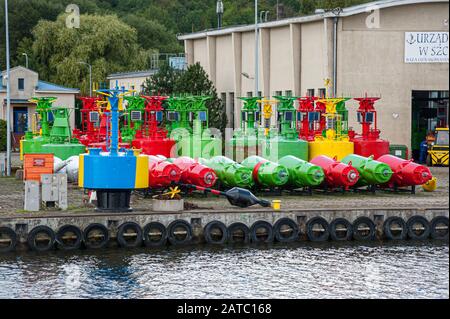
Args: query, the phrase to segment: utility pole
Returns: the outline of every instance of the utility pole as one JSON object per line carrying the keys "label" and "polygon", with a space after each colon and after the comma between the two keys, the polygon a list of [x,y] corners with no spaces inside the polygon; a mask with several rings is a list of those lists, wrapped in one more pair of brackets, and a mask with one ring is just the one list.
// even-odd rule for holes
{"label": "utility pole", "polygon": [[7,90],[7,98],[6,96],[7,102],[6,117],[7,123],[7,170],[6,175],[11,177],[11,131],[10,100],[10,59],[9,36],[9,32],[8,9],[8,0],[5,0],[5,19],[6,41],[6,52],[7,84],[6,82]]}
{"label": "utility pole", "polygon": [[222,26],[222,21],[224,10],[223,2],[221,0],[217,0],[216,12],[218,17],[218,28],[219,30]]}
{"label": "utility pole", "polygon": [[258,23],[258,0],[255,0],[255,78],[255,97],[259,97],[259,44]]}

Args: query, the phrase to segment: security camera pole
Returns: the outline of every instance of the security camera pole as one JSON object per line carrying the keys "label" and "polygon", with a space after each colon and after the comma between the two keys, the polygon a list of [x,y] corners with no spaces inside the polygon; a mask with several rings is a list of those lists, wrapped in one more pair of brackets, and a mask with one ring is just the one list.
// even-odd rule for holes
{"label": "security camera pole", "polygon": [[7,89],[7,94],[6,98],[7,102],[6,116],[7,126],[7,168],[6,175],[11,177],[11,130],[10,107],[10,61],[9,38],[9,33],[8,10],[8,0],[5,0],[5,19],[6,41],[6,65],[7,71],[6,75],[7,79],[6,83]]}
{"label": "security camera pole", "polygon": [[218,28],[219,30],[222,26],[222,16],[223,18],[224,9],[223,2],[221,0],[217,0],[216,12],[218,16]]}

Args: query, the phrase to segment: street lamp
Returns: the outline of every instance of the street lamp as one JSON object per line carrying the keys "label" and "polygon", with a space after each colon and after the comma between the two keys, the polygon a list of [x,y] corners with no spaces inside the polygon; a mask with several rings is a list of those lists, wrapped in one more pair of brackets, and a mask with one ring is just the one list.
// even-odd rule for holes
{"label": "street lamp", "polygon": [[89,87],[90,97],[92,97],[92,66],[89,64],[85,62],[81,61],[80,61],[76,63],[81,64],[88,66],[89,68],[89,79],[90,83]]}
{"label": "street lamp", "polygon": [[10,59],[9,36],[9,32],[8,9],[8,0],[5,0],[5,20],[6,42],[6,65],[7,73],[6,75],[7,79],[6,83],[7,91],[6,97],[7,103],[6,113],[7,129],[7,168],[6,175],[9,176],[11,175],[11,130],[10,107]]}
{"label": "street lamp", "polygon": [[27,53],[22,53],[23,56],[24,54],[26,61],[26,67],[28,70],[28,64],[29,66],[28,61],[29,61]]}
{"label": "street lamp", "polygon": [[218,28],[220,29],[222,26],[222,16],[223,18],[224,9],[223,2],[221,0],[217,0],[216,11],[216,12],[218,16]]}
{"label": "street lamp", "polygon": [[[260,14],[260,21],[261,23],[266,22],[267,22],[269,11],[261,11]],[[263,17],[264,14],[264,19]]]}

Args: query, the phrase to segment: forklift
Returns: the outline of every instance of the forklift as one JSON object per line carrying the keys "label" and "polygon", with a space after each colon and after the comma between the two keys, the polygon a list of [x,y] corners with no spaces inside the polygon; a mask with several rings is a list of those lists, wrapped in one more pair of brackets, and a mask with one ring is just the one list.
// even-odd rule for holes
{"label": "forklift", "polygon": [[435,133],[435,141],[431,142],[428,148],[428,154],[426,162],[428,166],[432,167],[433,166],[449,166],[449,128],[447,127],[445,128],[436,128]]}

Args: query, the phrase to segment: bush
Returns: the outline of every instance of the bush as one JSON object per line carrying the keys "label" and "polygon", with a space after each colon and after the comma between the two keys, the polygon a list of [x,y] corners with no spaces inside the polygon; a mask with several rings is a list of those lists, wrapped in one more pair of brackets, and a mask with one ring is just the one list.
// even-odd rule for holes
{"label": "bush", "polygon": [[7,124],[5,120],[1,120],[0,118],[0,151],[6,151],[7,137]]}

